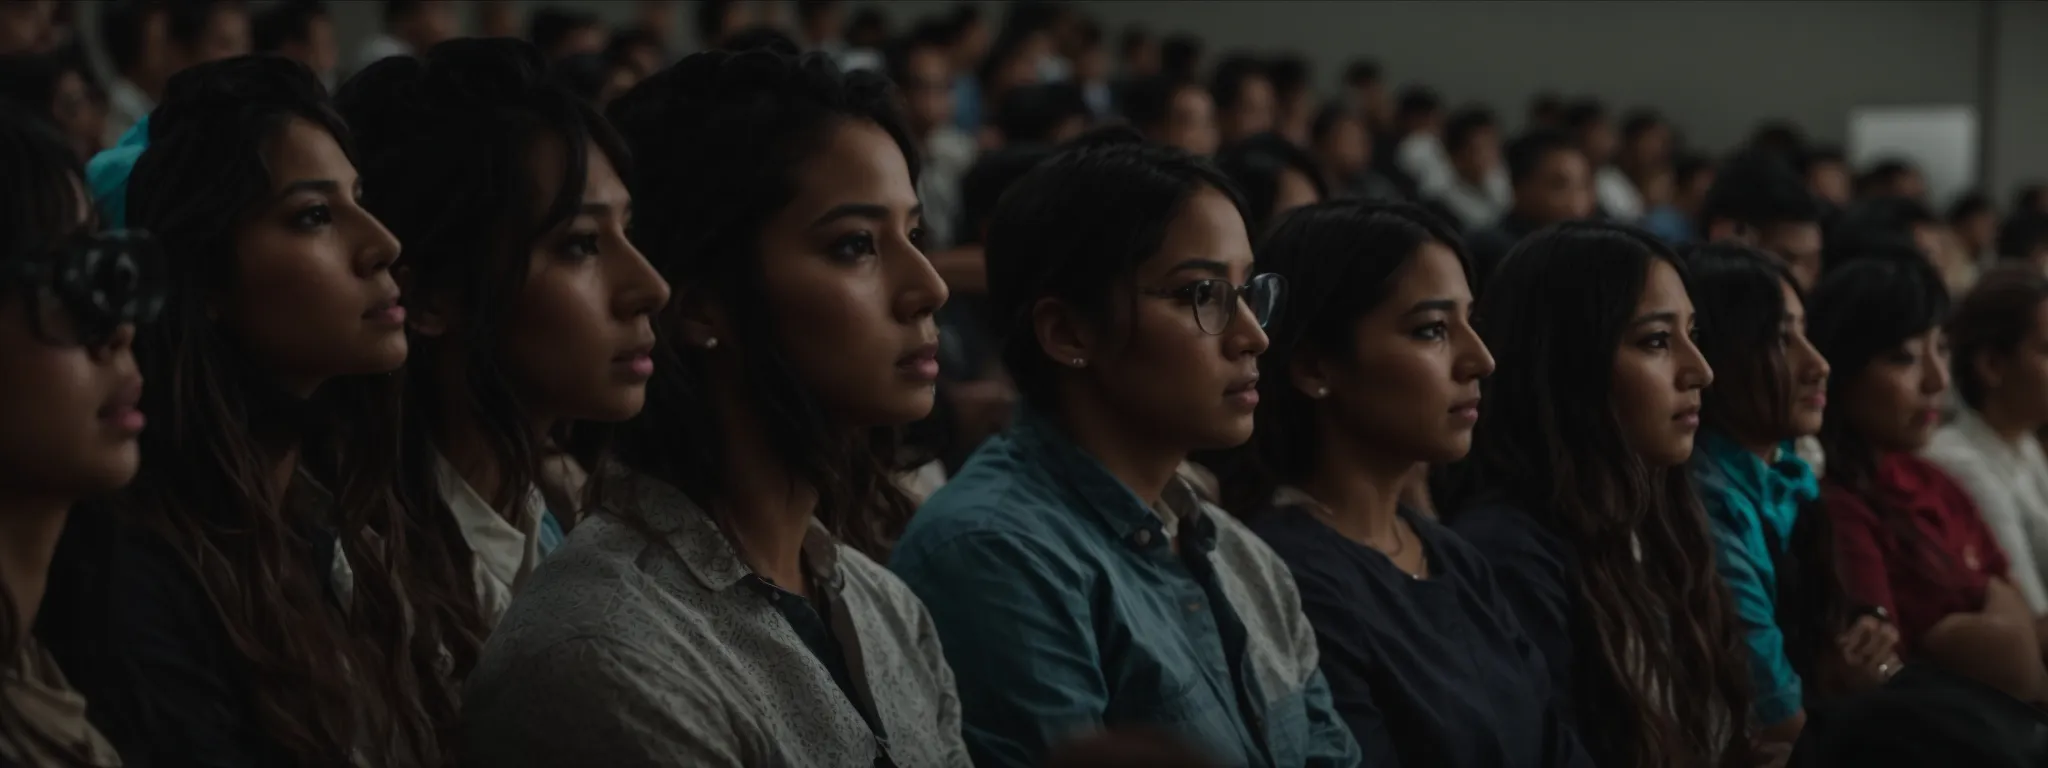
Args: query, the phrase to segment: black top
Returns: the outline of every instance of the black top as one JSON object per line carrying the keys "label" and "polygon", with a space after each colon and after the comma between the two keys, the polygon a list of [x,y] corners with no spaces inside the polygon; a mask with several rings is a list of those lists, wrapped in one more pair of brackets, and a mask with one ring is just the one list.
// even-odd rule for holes
{"label": "black top", "polygon": [[1471,546],[1434,520],[1405,509],[1400,512],[1417,533],[1429,567],[1428,578],[1417,579],[1399,569],[1385,554],[1339,535],[1303,506],[1281,507],[1250,524],[1287,563],[1299,587],[1304,611],[1316,631],[1323,670],[1338,709],[1372,765],[1526,767],[1592,766],[1557,710],[1543,656],[1516,620],[1509,596],[1497,587],[1489,566]]}
{"label": "black top", "polygon": [[1475,286],[1483,289],[1492,273],[1520,241],[1541,228],[1541,224],[1518,216],[1511,212],[1494,225],[1476,230],[1464,236],[1472,264],[1473,280]]}
{"label": "black top", "polygon": [[1577,611],[1576,558],[1568,542],[1539,523],[1533,516],[1506,501],[1494,498],[1458,512],[1448,520],[1450,528],[1484,558],[1525,636],[1535,644],[1546,663],[1547,680],[1556,681],[1551,690],[1559,713],[1567,724],[1576,728],[1575,696],[1573,690],[1575,655],[1574,617]]}

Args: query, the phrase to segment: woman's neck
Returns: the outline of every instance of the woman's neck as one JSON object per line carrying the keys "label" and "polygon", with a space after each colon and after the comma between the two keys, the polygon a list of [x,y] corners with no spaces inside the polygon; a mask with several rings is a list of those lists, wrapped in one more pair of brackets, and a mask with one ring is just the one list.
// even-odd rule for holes
{"label": "woman's neck", "polygon": [[[1398,523],[1401,496],[1407,478],[1417,461],[1381,456],[1358,442],[1336,434],[1334,429],[1318,429],[1318,452],[1312,471],[1300,489],[1321,505],[1332,527],[1351,539],[1369,542],[1391,538]],[[1323,424],[1332,424],[1332,420],[1322,419]]]}
{"label": "woman's neck", "polygon": [[[439,371],[438,418],[434,423],[433,436],[435,447],[469,487],[486,501],[492,509],[509,518],[517,501],[524,497],[528,489],[504,487],[506,476],[515,474],[516,469],[504,466],[502,457],[477,416],[474,398],[464,383],[468,380],[464,370],[457,364],[443,365]],[[540,459],[539,446],[543,445],[556,420],[548,417],[533,417],[528,424],[527,444],[535,447],[533,458],[537,463]],[[526,477],[536,476],[538,465],[524,469]]]}
{"label": "woman's neck", "polygon": [[2006,444],[2017,447],[2026,437],[2043,426],[2039,423],[2022,415],[2020,409],[2009,406],[2004,402],[2006,398],[1988,397],[1978,413],[1988,427]]}
{"label": "woman's neck", "polygon": [[716,412],[721,414],[723,489],[718,498],[699,500],[716,520],[743,562],[753,571],[791,592],[808,595],[808,585],[803,577],[802,551],[819,499],[818,491],[797,477],[768,440],[749,399],[733,386],[714,386],[711,400]]}
{"label": "woman's neck", "polygon": [[1077,388],[1070,387],[1060,394],[1062,406],[1053,418],[1069,439],[1098,462],[1149,506],[1157,504],[1189,451],[1183,447],[1166,447],[1146,439],[1144,430],[1129,428],[1106,403]]}
{"label": "woman's neck", "polygon": [[[73,500],[66,498],[0,499],[0,578],[13,602],[16,624],[24,632],[34,624],[47,582],[48,571]],[[12,659],[0,659],[0,664],[12,663]]]}

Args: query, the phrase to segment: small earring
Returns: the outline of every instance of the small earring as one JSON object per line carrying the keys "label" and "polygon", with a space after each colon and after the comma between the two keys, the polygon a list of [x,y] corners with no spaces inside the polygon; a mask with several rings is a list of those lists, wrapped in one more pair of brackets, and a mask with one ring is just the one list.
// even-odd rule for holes
{"label": "small earring", "polygon": [[1072,367],[1079,368],[1085,367],[1086,363],[1085,359],[1076,357],[1078,358],[1071,359],[1070,364]]}
{"label": "small earring", "polygon": [[1314,391],[1312,398],[1319,399],[1326,397],[1329,393],[1329,389],[1327,387],[1319,386]]}
{"label": "small earring", "polygon": [[702,344],[702,347],[707,350],[715,349],[718,345],[718,339],[715,337],[707,337]]}

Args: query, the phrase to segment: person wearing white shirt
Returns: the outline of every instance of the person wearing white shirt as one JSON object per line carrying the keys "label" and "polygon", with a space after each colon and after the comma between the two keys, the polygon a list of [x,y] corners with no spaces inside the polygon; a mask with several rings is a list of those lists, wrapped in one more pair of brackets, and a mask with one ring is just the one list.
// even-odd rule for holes
{"label": "person wearing white shirt", "polygon": [[353,60],[353,69],[358,71],[384,58],[422,54],[434,45],[457,36],[460,22],[455,15],[454,4],[445,0],[384,0],[382,12],[383,30],[362,43]]}
{"label": "person wearing white shirt", "polygon": [[124,133],[154,109],[169,77],[193,65],[248,53],[251,45],[249,15],[240,3],[218,1],[169,4],[112,3],[102,12],[101,37],[117,73],[108,87],[109,107],[103,141],[108,147],[117,144]]}
{"label": "person wearing white shirt", "polygon": [[1969,493],[2010,561],[2010,576],[2036,615],[2048,613],[2048,458],[2035,434],[2048,424],[2048,279],[2031,269],[2009,266],[1990,272],[1962,299],[1950,323],[1953,374],[1966,408],[1937,434],[1924,456],[1943,468]]}
{"label": "person wearing white shirt", "polygon": [[1443,145],[1447,153],[1452,172],[1439,189],[1424,192],[1452,215],[1461,231],[1470,232],[1496,224],[1512,202],[1512,194],[1505,183],[1500,133],[1497,121],[1489,111],[1475,108],[1461,111],[1451,117],[1445,128]]}
{"label": "person wearing white shirt", "polygon": [[1642,198],[1634,184],[1623,171],[1614,164],[1617,158],[1619,139],[1605,107],[1597,101],[1588,99],[1572,105],[1566,110],[1565,122],[1594,168],[1594,184],[1596,197],[1600,210],[1615,221],[1633,222],[1641,218],[1644,212]]}

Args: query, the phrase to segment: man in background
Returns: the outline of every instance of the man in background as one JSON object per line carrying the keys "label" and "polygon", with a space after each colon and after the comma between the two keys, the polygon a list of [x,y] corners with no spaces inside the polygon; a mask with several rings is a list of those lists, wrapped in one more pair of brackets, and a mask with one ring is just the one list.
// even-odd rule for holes
{"label": "man in background", "polygon": [[277,54],[300,62],[313,71],[330,90],[336,87],[339,53],[332,22],[326,4],[320,0],[285,0],[263,9],[251,22],[255,52]]}
{"label": "man in background", "polygon": [[383,31],[361,44],[354,62],[354,69],[359,70],[383,58],[419,55],[438,43],[457,36],[459,24],[453,4],[447,0],[385,0],[383,8]]}

